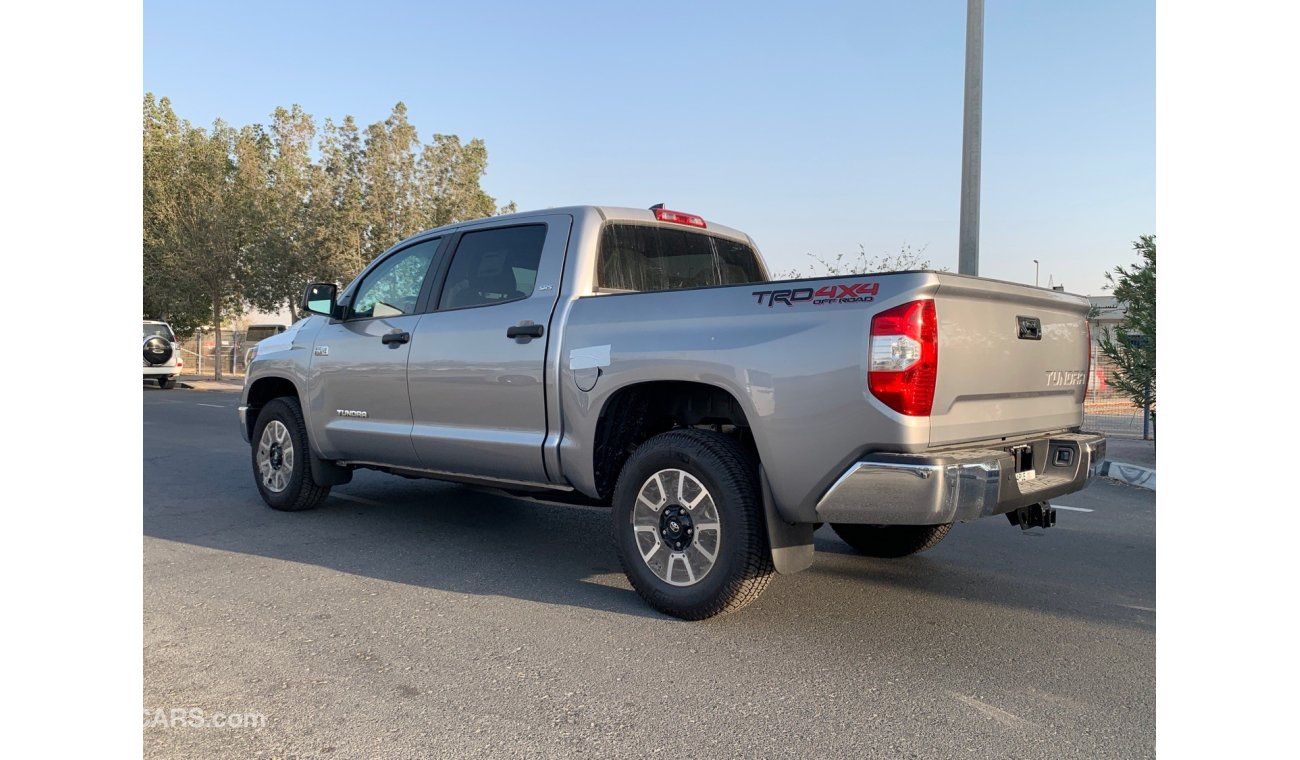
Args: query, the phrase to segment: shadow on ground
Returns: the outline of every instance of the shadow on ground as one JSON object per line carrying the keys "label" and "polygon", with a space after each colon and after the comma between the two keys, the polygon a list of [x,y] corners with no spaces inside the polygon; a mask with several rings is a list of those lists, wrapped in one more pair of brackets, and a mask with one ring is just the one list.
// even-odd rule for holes
{"label": "shadow on ground", "polygon": [[[609,513],[603,509],[541,505],[451,484],[410,480],[363,471],[314,511],[281,514],[264,507],[253,485],[248,451],[232,420],[169,402],[167,419],[154,419],[146,405],[144,533],[159,539],[325,567],[361,576],[466,594],[502,596],[659,619],[628,586],[611,545]],[[999,607],[1013,607],[1111,625],[1152,629],[1155,620],[1138,617],[1123,602],[1154,596],[1154,539],[1122,533],[1083,533],[1080,527],[1022,533],[997,518],[956,527],[942,545],[927,554],[900,560],[879,560],[857,556],[825,527],[817,535],[818,558],[810,572],[777,578],[756,607],[794,623],[800,616],[852,609],[855,613],[910,614],[926,596]]]}

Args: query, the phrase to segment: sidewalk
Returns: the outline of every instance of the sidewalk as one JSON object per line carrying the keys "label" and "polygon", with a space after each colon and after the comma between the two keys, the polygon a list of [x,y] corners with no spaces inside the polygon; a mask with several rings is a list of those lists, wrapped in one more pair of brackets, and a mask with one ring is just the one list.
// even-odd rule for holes
{"label": "sidewalk", "polygon": [[244,378],[242,375],[225,377],[220,381],[215,380],[212,376],[188,375],[182,375],[177,378],[178,387],[204,391],[242,391]]}

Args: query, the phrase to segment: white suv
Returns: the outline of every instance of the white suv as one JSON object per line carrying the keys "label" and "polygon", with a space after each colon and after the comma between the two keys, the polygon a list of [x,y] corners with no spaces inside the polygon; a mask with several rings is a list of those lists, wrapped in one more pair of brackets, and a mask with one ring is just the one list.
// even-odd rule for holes
{"label": "white suv", "polygon": [[166,322],[145,320],[143,324],[143,377],[155,379],[161,389],[170,389],[175,387],[176,379],[184,365],[180,355],[180,348],[175,339],[175,334]]}

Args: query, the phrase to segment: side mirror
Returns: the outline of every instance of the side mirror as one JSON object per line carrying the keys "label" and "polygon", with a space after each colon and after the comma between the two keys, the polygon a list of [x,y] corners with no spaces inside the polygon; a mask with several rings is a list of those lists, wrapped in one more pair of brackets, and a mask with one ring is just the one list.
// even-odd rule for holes
{"label": "side mirror", "polygon": [[338,291],[338,286],[331,283],[312,283],[305,288],[301,306],[304,311],[329,317],[334,316]]}

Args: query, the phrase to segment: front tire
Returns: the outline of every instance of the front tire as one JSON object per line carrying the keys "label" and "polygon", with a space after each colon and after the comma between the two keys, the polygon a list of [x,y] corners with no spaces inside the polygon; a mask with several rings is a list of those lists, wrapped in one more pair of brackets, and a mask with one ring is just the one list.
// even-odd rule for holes
{"label": "front tire", "polygon": [[613,542],[628,580],[645,601],[659,611],[685,620],[700,620],[737,610],[755,601],[769,583],[773,569],[757,483],[758,471],[756,460],[732,438],[714,431],[674,430],[654,437],[637,448],[621,471],[613,498]]}
{"label": "front tire", "polygon": [[282,511],[300,511],[314,508],[328,495],[330,488],[316,484],[311,473],[307,433],[299,402],[295,398],[281,397],[268,402],[258,416],[252,439],[252,465],[255,482],[263,499],[270,508]]}
{"label": "front tire", "polygon": [[832,529],[847,543],[859,552],[868,556],[884,558],[899,558],[928,550],[938,544],[950,531],[952,523],[919,526],[903,525],[869,525],[832,523]]}

